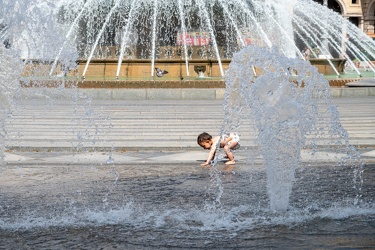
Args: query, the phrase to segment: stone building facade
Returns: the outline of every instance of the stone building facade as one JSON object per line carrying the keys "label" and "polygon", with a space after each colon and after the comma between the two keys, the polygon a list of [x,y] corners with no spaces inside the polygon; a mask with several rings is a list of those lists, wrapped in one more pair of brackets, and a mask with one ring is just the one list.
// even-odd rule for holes
{"label": "stone building facade", "polygon": [[313,0],[322,4],[327,4],[329,8],[341,14],[345,18],[346,18],[358,27],[363,31],[369,36],[375,39],[375,0]]}
{"label": "stone building facade", "polygon": [[362,29],[366,34],[374,39],[375,39],[375,0],[362,0],[362,10],[363,14],[362,18],[363,22],[363,27],[361,27]]}

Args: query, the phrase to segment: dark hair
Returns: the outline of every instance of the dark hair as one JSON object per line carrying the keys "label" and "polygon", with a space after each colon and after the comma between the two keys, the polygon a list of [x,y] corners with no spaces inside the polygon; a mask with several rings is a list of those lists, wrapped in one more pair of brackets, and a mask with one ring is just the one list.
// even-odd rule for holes
{"label": "dark hair", "polygon": [[205,132],[204,132],[200,134],[197,139],[197,142],[200,146],[200,143],[207,140],[211,140],[212,138],[213,137],[209,134]]}

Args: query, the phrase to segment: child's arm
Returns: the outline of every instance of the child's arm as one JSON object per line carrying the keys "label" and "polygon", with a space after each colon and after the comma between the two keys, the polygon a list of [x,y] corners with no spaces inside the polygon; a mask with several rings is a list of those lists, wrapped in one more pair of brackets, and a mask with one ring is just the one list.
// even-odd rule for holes
{"label": "child's arm", "polygon": [[205,162],[201,164],[201,166],[205,166],[209,164],[210,164],[211,160],[214,158],[216,151],[216,146],[217,142],[214,142],[212,145],[206,161]]}

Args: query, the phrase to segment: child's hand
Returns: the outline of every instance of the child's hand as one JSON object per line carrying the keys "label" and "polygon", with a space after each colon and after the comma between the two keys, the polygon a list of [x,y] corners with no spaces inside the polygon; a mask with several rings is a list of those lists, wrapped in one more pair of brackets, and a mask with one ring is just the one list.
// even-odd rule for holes
{"label": "child's hand", "polygon": [[205,166],[209,164],[210,163],[205,162],[201,164],[201,166]]}

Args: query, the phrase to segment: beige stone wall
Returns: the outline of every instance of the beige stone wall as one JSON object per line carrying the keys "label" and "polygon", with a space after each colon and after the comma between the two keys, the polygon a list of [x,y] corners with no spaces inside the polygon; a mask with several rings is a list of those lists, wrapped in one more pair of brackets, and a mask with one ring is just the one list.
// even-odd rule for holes
{"label": "beige stone wall", "polygon": [[340,6],[342,10],[342,16],[346,18],[355,17],[359,17],[359,28],[365,32],[368,35],[373,38],[375,38],[375,0],[355,0],[355,3],[353,3],[353,0],[335,0]]}
{"label": "beige stone wall", "polygon": [[342,14],[343,16],[348,17],[362,17],[362,1],[360,0],[356,0],[356,3],[352,3],[352,0],[336,0],[342,8],[343,13]]}
{"label": "beige stone wall", "polygon": [[[196,66],[201,66],[205,68],[204,75],[206,77],[220,77],[222,76],[220,68],[217,60],[203,60],[193,59],[189,60],[189,65],[187,70],[185,60],[175,59],[156,60],[153,69],[150,60],[135,59],[133,60],[124,60],[120,69],[119,78],[150,78],[153,74],[157,79],[155,71],[152,73],[155,68],[159,68],[170,72],[163,78],[186,78],[189,73],[189,77],[198,77],[198,73],[196,70]],[[101,77],[112,78],[116,77],[118,66],[117,60],[107,60],[94,60],[90,62],[85,75],[92,77]],[[78,75],[82,76],[86,64],[86,60],[80,60],[78,67]],[[221,61],[223,72],[229,67],[230,60],[226,59]]]}
{"label": "beige stone wall", "polygon": [[363,17],[363,21],[364,25],[363,30],[366,34],[373,38],[375,38],[375,0],[362,0]]}

